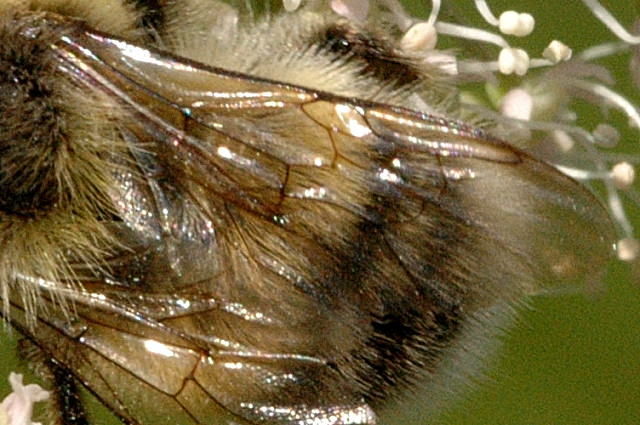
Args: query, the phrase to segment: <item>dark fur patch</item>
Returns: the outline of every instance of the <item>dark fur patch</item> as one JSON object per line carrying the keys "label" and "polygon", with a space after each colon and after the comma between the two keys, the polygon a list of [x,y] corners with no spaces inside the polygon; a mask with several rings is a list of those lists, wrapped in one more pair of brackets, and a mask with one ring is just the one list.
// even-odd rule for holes
{"label": "dark fur patch", "polygon": [[12,22],[0,23],[0,210],[8,214],[30,216],[53,207],[59,200],[59,183],[56,179],[56,160],[65,142],[64,119],[57,103],[56,87],[50,47],[53,35],[43,28],[28,43],[20,33],[22,27]]}
{"label": "dark fur patch", "polygon": [[326,50],[336,55],[339,60],[346,59],[362,63],[362,75],[372,76],[379,80],[396,88],[414,85],[421,82],[423,77],[419,71],[411,66],[410,61],[406,58],[387,40],[371,33],[354,27],[347,23],[337,23],[329,26],[314,36],[315,38],[310,44],[317,45],[319,50]]}
{"label": "dark fur patch", "polygon": [[162,33],[163,29],[167,22],[167,17],[165,12],[166,4],[166,0],[126,0],[126,3],[131,5],[142,14],[137,25],[145,30],[155,42],[158,34]]}

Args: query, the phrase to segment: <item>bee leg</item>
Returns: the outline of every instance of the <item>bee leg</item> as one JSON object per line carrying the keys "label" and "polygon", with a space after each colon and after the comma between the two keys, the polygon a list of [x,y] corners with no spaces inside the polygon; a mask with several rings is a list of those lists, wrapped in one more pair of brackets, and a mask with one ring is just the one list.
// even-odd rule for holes
{"label": "bee leg", "polygon": [[89,425],[79,385],[75,377],[65,368],[49,356],[29,339],[21,338],[18,342],[18,357],[29,362],[29,368],[46,381],[50,395],[49,402],[50,425]]}
{"label": "bee leg", "polygon": [[48,361],[48,367],[52,376],[52,409],[57,412],[57,416],[53,422],[56,425],[89,425],[84,405],[76,378],[65,368],[61,367],[54,359]]}

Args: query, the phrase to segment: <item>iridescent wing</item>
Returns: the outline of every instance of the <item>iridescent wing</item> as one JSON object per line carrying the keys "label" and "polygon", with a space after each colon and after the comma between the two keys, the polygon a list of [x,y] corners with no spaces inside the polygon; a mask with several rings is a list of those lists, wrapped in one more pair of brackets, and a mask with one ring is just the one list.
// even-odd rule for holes
{"label": "iridescent wing", "polygon": [[[119,416],[132,423],[314,423],[376,423],[373,410],[399,387],[428,375],[469,318],[502,301],[512,302],[552,285],[582,282],[593,277],[610,255],[613,238],[607,214],[587,190],[550,167],[464,124],[410,111],[256,79],[180,59],[84,29],[50,16],[44,21],[62,35],[52,49],[61,71],[82,90],[100,90],[119,102],[131,117],[118,124],[131,150],[131,160],[113,171],[119,186],[112,195],[121,219],[109,227],[124,248],[107,260],[109,275],[76,267],[80,285],[40,282],[45,305],[33,327],[24,312],[24,299],[13,298],[10,317],[13,324],[70,371]],[[74,303],[71,312],[59,308],[59,298]]]}

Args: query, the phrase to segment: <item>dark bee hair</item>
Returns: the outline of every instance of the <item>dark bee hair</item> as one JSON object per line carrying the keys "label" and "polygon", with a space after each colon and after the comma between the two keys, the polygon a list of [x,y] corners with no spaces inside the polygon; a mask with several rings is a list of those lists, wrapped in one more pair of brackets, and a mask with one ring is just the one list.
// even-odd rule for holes
{"label": "dark bee hair", "polygon": [[442,362],[477,338],[477,329],[491,326],[511,315],[511,306],[544,287],[594,279],[611,255],[614,236],[607,213],[585,188],[546,164],[472,126],[446,116],[444,75],[404,55],[390,36],[327,14],[302,11],[229,26],[234,12],[215,1],[43,1],[16,1],[0,8],[0,238],[0,280],[4,317],[41,352],[55,376],[60,423],[78,423],[83,414],[74,386],[78,380],[127,424],[181,423],[374,424],[378,412],[409,389],[456,370],[445,369]]}

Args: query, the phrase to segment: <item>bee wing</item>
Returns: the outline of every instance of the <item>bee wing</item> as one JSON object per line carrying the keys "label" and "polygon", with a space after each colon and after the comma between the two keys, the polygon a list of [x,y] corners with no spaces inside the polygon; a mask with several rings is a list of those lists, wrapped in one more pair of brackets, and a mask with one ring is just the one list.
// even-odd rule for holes
{"label": "bee wing", "polygon": [[273,223],[287,226],[286,232],[323,246],[345,246],[342,238],[327,237],[327,223],[347,239],[366,223],[384,226],[384,240],[414,278],[424,280],[423,275],[441,267],[441,257],[423,255],[429,251],[448,255],[447,275],[463,269],[483,292],[520,295],[524,291],[536,292],[543,286],[582,282],[603,265],[593,258],[610,259],[614,237],[608,214],[587,189],[551,167],[465,124],[411,111],[339,97],[252,78],[146,50],[140,50],[123,42],[85,33],[82,45],[100,52],[100,61],[92,61],[92,69],[80,64],[80,76],[93,82],[107,79],[103,84],[140,116],[135,137],[140,144],[161,142],[162,151],[152,153],[166,164],[174,160],[184,165],[179,176],[205,190],[205,197],[214,193],[239,207]]}
{"label": "bee wing", "polygon": [[[293,351],[291,344],[302,348],[303,334],[292,331],[290,321],[284,322],[241,304],[213,298],[200,288],[170,294],[119,288],[111,284],[84,282],[82,291],[74,290],[49,292],[43,287],[43,307],[47,313],[39,316],[35,326],[28,322],[20,300],[12,302],[10,316],[15,327],[34,341],[44,352],[70,371],[119,416],[129,423],[232,424],[272,423],[276,424],[308,423],[319,423],[331,417],[336,424],[375,423],[375,416],[359,395],[341,379],[335,377],[338,373],[324,358]],[[75,304],[72,320],[54,304],[60,296]],[[247,341],[256,338],[270,338],[269,344]],[[309,316],[315,315],[310,305]]]}
{"label": "bee wing", "polygon": [[[133,118],[122,125],[124,137],[132,146],[140,172],[133,180],[134,191],[127,193],[120,213],[127,226],[113,231],[132,252],[110,260],[117,277],[86,279],[81,288],[55,289],[46,315],[39,316],[35,331],[20,312],[22,300],[15,300],[11,319],[42,348],[67,367],[117,413],[132,423],[182,422],[187,423],[375,423],[367,402],[386,395],[386,386],[435,366],[442,349],[453,340],[460,321],[501,301],[513,301],[552,285],[579,282],[593,277],[610,255],[613,237],[607,214],[588,191],[556,170],[463,124],[406,110],[329,95],[226,72],[138,47],[72,26],[54,47],[64,72],[83,89],[104,91],[127,108]],[[55,305],[57,296],[74,302],[75,311],[69,318]]]}

